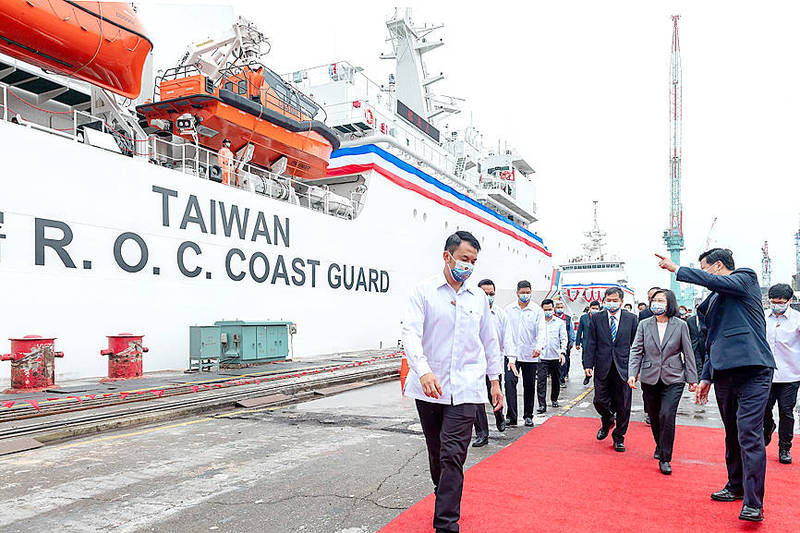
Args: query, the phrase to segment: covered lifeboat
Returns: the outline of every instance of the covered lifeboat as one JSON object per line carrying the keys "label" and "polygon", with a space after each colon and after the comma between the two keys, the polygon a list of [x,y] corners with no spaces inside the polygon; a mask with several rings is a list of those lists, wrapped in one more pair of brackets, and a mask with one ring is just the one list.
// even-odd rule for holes
{"label": "covered lifeboat", "polygon": [[[137,110],[154,128],[161,128],[166,120],[171,133],[193,141],[193,135],[176,126],[177,118],[190,114],[198,126],[196,130],[197,142],[206,148],[218,151],[226,138],[231,140],[231,148],[235,153],[250,145],[254,146],[250,162],[268,169],[279,160],[286,157],[286,175],[306,179],[324,178],[331,153],[339,147],[340,141],[336,133],[323,122],[314,119],[320,108],[313,100],[299,92],[274,72],[260,65],[231,67],[220,72],[217,80],[213,80],[190,65],[167,70],[158,84],[159,95],[155,102],[138,106]],[[260,87],[254,91],[247,79],[255,67],[264,79]]]}
{"label": "covered lifeboat", "polygon": [[152,47],[131,5],[125,2],[52,0],[1,0],[0,5],[0,52],[47,70],[79,79],[129,98],[136,98],[140,95],[143,67]]}

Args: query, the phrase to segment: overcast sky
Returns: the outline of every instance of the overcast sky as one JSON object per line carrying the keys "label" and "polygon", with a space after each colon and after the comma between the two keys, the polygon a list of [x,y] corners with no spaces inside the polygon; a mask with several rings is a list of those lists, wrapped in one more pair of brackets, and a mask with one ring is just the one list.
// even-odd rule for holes
{"label": "overcast sky", "polygon": [[[591,201],[600,200],[600,223],[609,235],[610,248],[628,262],[629,279],[640,296],[650,285],[667,283],[667,276],[656,268],[652,253],[664,250],[662,235],[669,222],[669,128],[668,95],[671,14],[679,12],[684,88],[683,198],[686,245],[682,263],[693,262],[703,247],[713,216],[718,216],[713,243],[733,249],[738,266],[748,266],[761,273],[761,245],[768,239],[773,263],[773,282],[789,281],[794,268],[794,236],[800,221],[800,185],[795,164],[800,126],[798,70],[800,3],[788,2],[534,1],[524,2],[469,2],[411,2],[415,21],[445,23],[439,33],[447,45],[425,56],[430,72],[444,71],[446,79],[433,87],[440,93],[464,97],[477,125],[491,138],[501,138],[516,146],[535,167],[540,221],[534,226],[560,262],[579,251],[583,231],[591,226]],[[185,45],[231,23],[235,13],[253,19],[272,41],[272,52],[265,62],[280,73],[345,59],[364,68],[369,77],[382,81],[394,65],[377,57],[387,49],[384,23],[396,4],[380,1],[314,2],[233,1],[229,2],[141,2],[141,17],[155,44],[157,69],[174,63]]]}

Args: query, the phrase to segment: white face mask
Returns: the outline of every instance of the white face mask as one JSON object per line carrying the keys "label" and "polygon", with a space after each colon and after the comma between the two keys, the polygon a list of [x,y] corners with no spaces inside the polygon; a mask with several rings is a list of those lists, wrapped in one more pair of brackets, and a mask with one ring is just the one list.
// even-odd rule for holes
{"label": "white face mask", "polygon": [[783,304],[773,303],[770,304],[770,308],[774,314],[778,315],[783,314],[786,312],[789,306],[789,302]]}

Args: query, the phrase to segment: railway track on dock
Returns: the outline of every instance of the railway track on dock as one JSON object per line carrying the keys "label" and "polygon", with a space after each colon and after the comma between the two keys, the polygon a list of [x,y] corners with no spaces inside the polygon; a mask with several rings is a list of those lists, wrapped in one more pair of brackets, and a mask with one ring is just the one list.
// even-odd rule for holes
{"label": "railway track on dock", "polygon": [[78,401],[63,401],[41,405],[37,410],[32,405],[0,413],[0,440],[24,437],[31,437],[41,442],[49,442],[126,427],[158,422],[236,406],[240,401],[266,397],[264,405],[282,405],[307,400],[333,389],[345,390],[347,384],[353,388],[390,380],[398,376],[399,358],[389,358],[375,362],[341,368],[341,364],[331,364],[280,373],[264,373],[226,378],[177,385],[157,390],[160,394],[157,398],[132,391],[122,400],[119,396]]}

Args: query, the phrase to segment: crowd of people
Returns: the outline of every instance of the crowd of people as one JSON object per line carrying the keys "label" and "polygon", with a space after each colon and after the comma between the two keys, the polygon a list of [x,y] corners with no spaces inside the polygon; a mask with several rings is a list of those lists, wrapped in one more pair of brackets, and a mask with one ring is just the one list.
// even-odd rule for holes
{"label": "crowd of people", "polygon": [[[624,303],[624,292],[615,286],[607,289],[601,301],[592,301],[575,325],[562,302],[549,299],[534,303],[531,284],[524,280],[517,282],[516,300],[505,308],[495,305],[495,283],[483,278],[476,287],[466,283],[473,271],[481,246],[476,238],[460,230],[447,238],[443,252],[444,272],[414,288],[403,324],[402,340],[410,370],[404,385],[404,395],[414,398],[425,437],[436,498],[433,525],[437,532],[458,531],[464,465],[474,425],[476,447],[488,444],[488,420],[484,404],[488,393],[498,432],[518,424],[517,388],[521,377],[523,401],[522,419],[525,426],[534,427],[534,406],[539,415],[559,406],[559,394],[568,379],[571,348],[580,351],[586,386],[593,379],[594,405],[602,422],[595,438],[602,441],[611,434],[614,452],[626,452],[625,438],[630,418],[632,391],[640,387],[654,442],[654,457],[662,474],[671,475],[678,406],[686,385],[699,405],[706,404],[712,382],[724,427],[728,481],[724,488],[709,495],[714,501],[743,501],[740,520],[763,521],[764,482],[766,471],[766,446],[778,429],[780,463],[790,464],[795,405],[800,384],[800,313],[790,307],[794,292],[786,283],[769,288],[769,309],[765,312],[755,271],[745,268],[736,269],[730,250],[712,249],[699,256],[700,268],[681,267],[660,255],[658,266],[675,273],[677,280],[706,287],[711,293],[693,313],[669,290],[653,286],[635,314],[631,303]],[[774,420],[772,410],[778,404],[778,424]]]}

